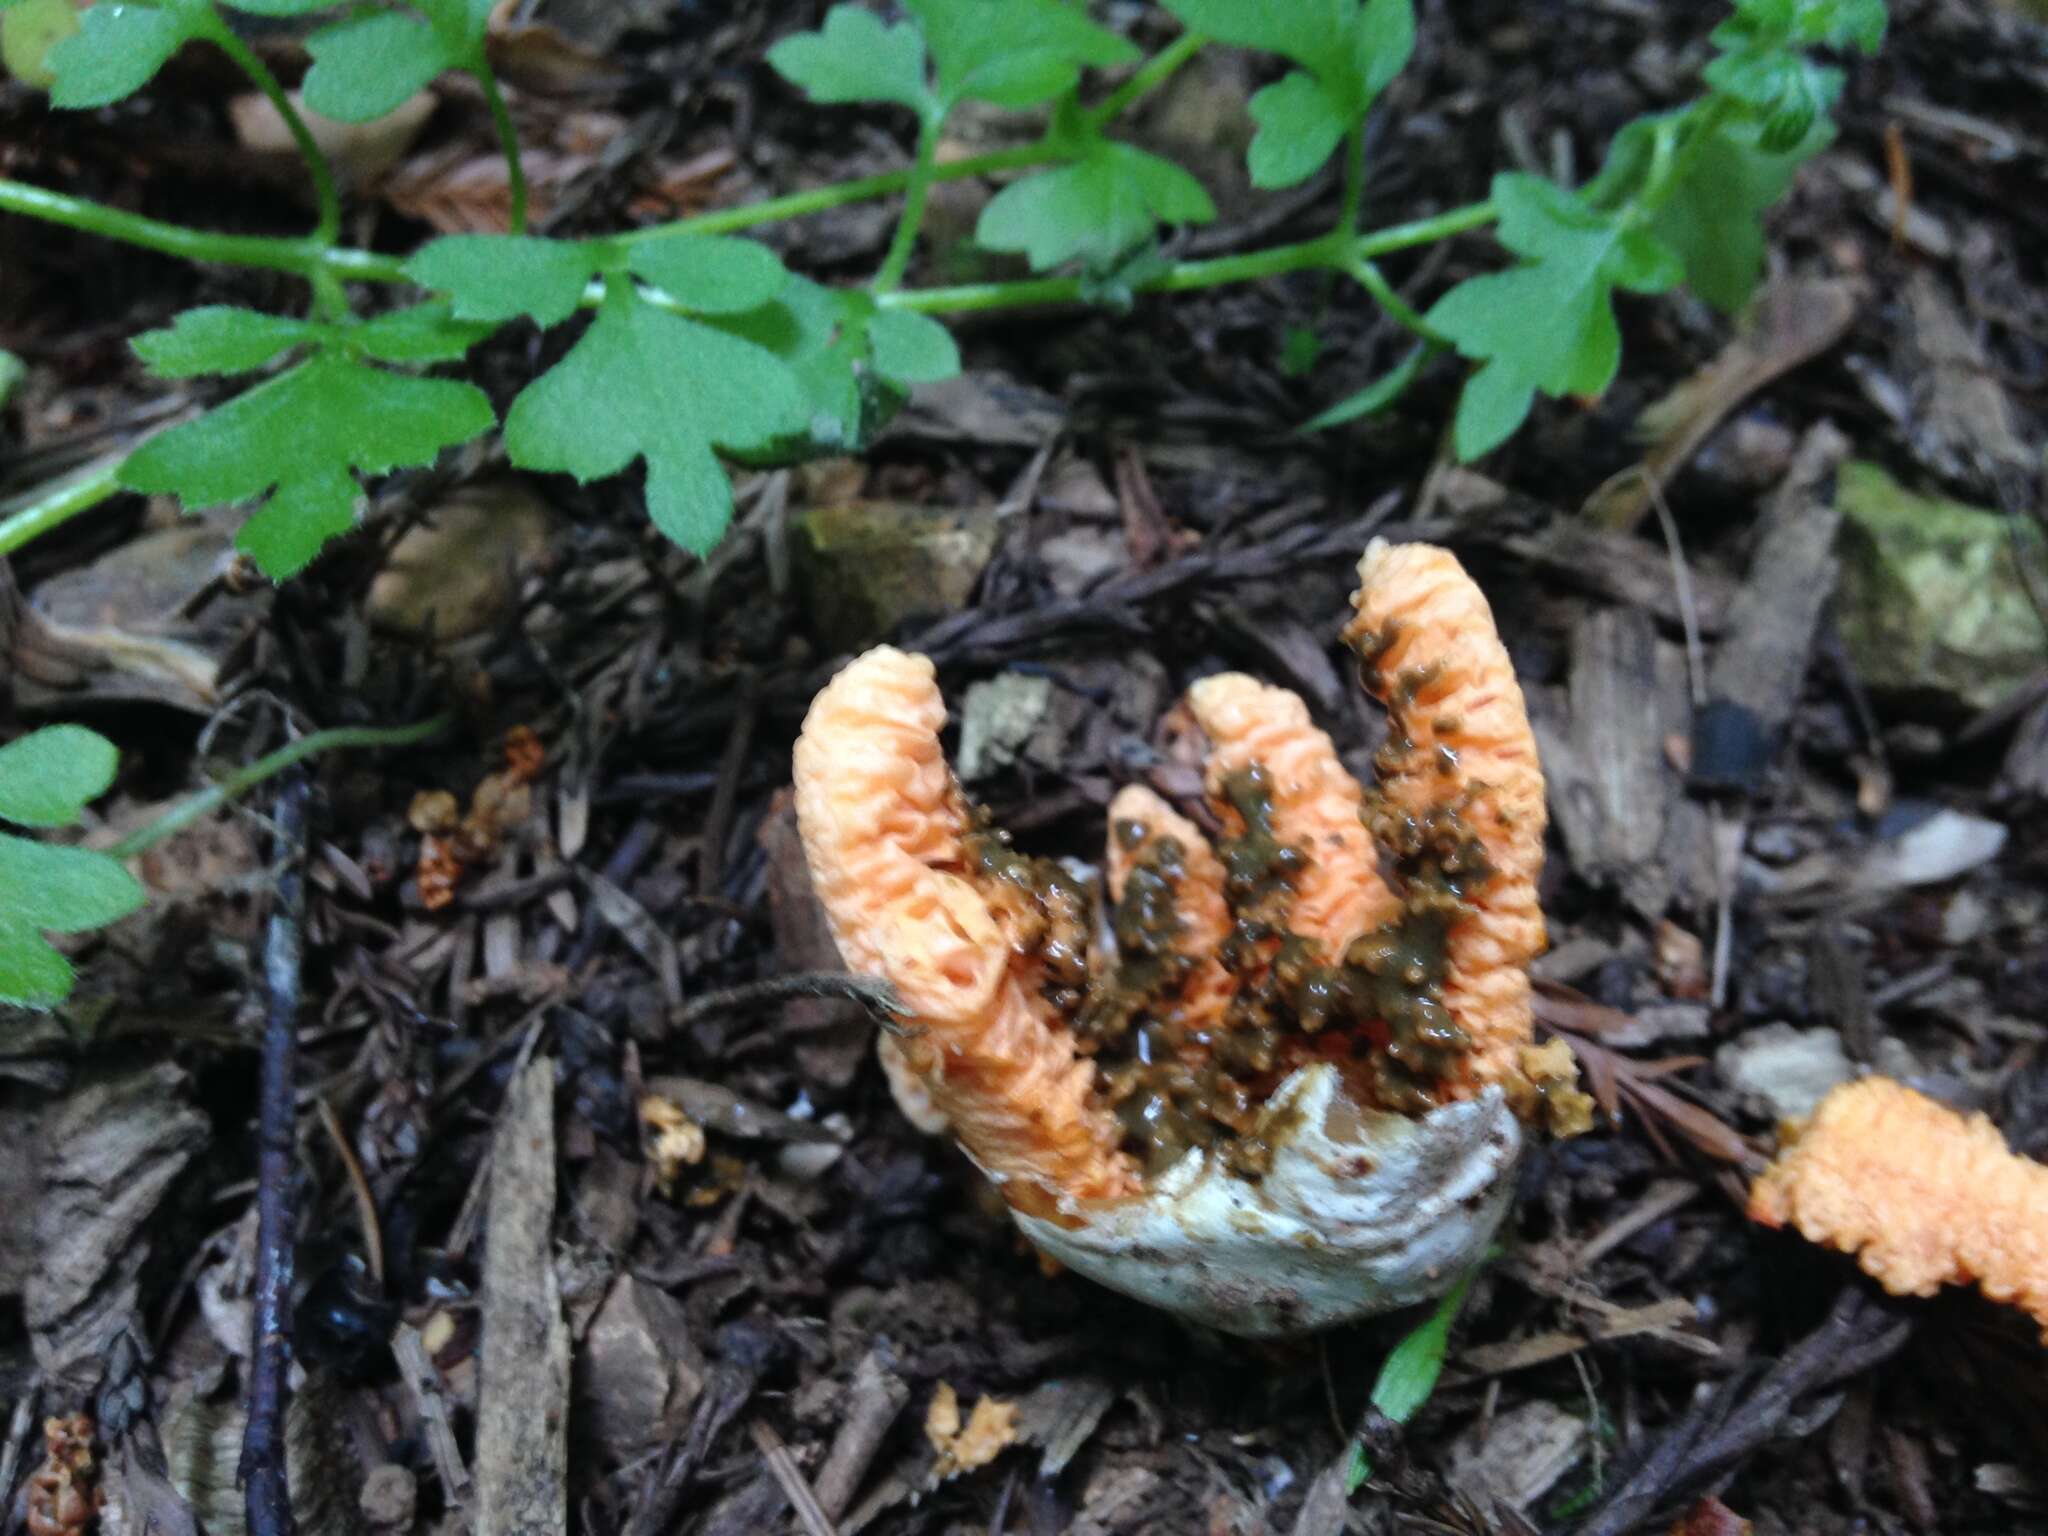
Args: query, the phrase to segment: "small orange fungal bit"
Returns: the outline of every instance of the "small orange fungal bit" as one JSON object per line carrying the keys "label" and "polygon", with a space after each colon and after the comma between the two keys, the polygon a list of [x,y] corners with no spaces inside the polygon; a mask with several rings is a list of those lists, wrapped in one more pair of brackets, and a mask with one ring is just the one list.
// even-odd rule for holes
{"label": "small orange fungal bit", "polygon": [[2048,1166],[2010,1152],[1991,1120],[1980,1114],[1964,1116],[1888,1078],[1871,1077],[1833,1089],[1751,1189],[1749,1217],[1772,1228],[1790,1225],[1811,1241],[1855,1255],[1859,1265],[1894,1295],[1932,1295],[1940,1285],[1975,1282],[1991,1299],[2020,1306],[2040,1322],[2048,1339]]}
{"label": "small orange fungal bit", "polygon": [[1362,677],[1390,711],[1390,739],[1380,758],[1375,834],[1398,855],[1429,839],[1440,812],[1453,812],[1482,847],[1488,871],[1462,893],[1468,909],[1447,933],[1444,1005],[1472,1042],[1460,1081],[1448,1085],[1453,1096],[1470,1096],[1483,1083],[1509,1081],[1532,1026],[1528,962],[1543,950],[1547,934],[1537,895],[1546,822],[1544,783],[1523,696],[1484,595],[1448,551],[1424,544],[1393,545],[1375,539],[1364,555],[1346,638],[1360,652]]}

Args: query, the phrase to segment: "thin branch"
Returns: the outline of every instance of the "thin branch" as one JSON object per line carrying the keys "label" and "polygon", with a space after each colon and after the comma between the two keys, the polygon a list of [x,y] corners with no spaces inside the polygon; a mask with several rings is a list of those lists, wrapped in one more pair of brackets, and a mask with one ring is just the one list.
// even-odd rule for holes
{"label": "thin branch", "polygon": [[882,979],[842,972],[800,972],[744,984],[697,996],[678,1010],[673,1021],[676,1028],[686,1028],[718,1014],[768,1006],[800,998],[832,998],[856,1001],[885,1021],[900,1018],[905,1012],[892,987]]}
{"label": "thin branch", "polygon": [[278,876],[264,947],[264,976],[267,992],[259,1098],[256,1274],[252,1318],[250,1398],[240,1464],[250,1536],[294,1536],[286,1472],[285,1423],[291,1350],[291,1316],[294,1265],[293,1172],[295,1142],[295,1052],[301,981],[304,905],[303,858],[309,786],[303,777],[294,777],[280,792],[276,817]]}
{"label": "thin branch", "polygon": [[523,235],[527,229],[529,193],[516,130],[495,73],[481,49],[471,72],[480,84],[507,169],[510,205],[508,219],[510,234]]}
{"label": "thin branch", "polygon": [[341,212],[336,182],[326,155],[314,138],[309,127],[271,70],[216,12],[209,7],[210,22],[205,33],[238,66],[279,113],[306,164],[313,181],[318,212],[312,240],[321,246],[331,247],[340,234]]}

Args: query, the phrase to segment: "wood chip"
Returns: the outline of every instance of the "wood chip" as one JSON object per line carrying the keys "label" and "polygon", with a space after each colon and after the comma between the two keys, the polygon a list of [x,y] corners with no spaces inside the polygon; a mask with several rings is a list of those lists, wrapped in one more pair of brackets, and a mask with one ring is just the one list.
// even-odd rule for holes
{"label": "wood chip", "polygon": [[492,1146],[481,1304],[482,1340],[476,1434],[477,1536],[554,1536],[567,1528],[567,1436],[569,1384],[569,1338],[554,1273],[551,1230],[555,1205],[554,1065],[540,1056],[515,1076]]}

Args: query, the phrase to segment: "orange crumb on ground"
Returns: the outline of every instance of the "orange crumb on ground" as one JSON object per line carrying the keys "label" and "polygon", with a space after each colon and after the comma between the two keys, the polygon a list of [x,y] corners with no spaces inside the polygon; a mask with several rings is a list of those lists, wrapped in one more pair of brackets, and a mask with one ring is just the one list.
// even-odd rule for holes
{"label": "orange crumb on ground", "polygon": [[[1120,903],[1132,865],[1162,838],[1174,838],[1182,848],[1183,872],[1176,893],[1176,909],[1182,925],[1173,948],[1198,959],[1176,1002],[1174,1016],[1192,1030],[1221,1027],[1238,982],[1223,966],[1218,956],[1233,923],[1224,895],[1224,871],[1202,831],[1147,786],[1133,784],[1122,789],[1110,803],[1106,874],[1111,901]],[[1127,848],[1119,830],[1131,822],[1146,829],[1143,839]]]}
{"label": "orange crumb on ground", "polygon": [[1940,1285],[1974,1282],[1992,1299],[2022,1307],[2048,1330],[2048,1166],[2013,1154],[1987,1116],[1964,1116],[1888,1078],[1871,1077],[1833,1089],[1751,1190],[1748,1215],[1773,1229],[1789,1224],[1809,1240],[1855,1255],[1861,1267],[1894,1294],[1931,1295]]}
{"label": "orange crumb on ground", "polygon": [[1274,835],[1301,848],[1309,860],[1296,881],[1288,913],[1288,929],[1317,943],[1322,960],[1334,963],[1350,942],[1396,917],[1401,904],[1379,876],[1377,854],[1361,819],[1363,792],[1342,764],[1328,735],[1314,726],[1304,702],[1291,691],[1263,684],[1245,674],[1227,673],[1204,678],[1189,689],[1188,704],[1212,744],[1205,774],[1210,794],[1233,820],[1222,794],[1225,779],[1257,765],[1269,779]]}
{"label": "orange crumb on ground", "polygon": [[1482,845],[1492,872],[1464,893],[1471,910],[1448,932],[1444,1005],[1473,1043],[1451,1095],[1468,1098],[1486,1083],[1506,1081],[1516,1070],[1518,1050],[1531,1036],[1529,962],[1545,947],[1545,928],[1537,894],[1546,822],[1543,778],[1520,687],[1484,596],[1451,553],[1427,544],[1392,545],[1376,539],[1363,556],[1346,639],[1361,649],[1368,686],[1387,703],[1392,734],[1380,763],[1381,841],[1393,846],[1434,812],[1454,809]]}
{"label": "orange crumb on ground", "polygon": [[940,1383],[927,1412],[925,1434],[937,1455],[928,1480],[934,1485],[988,1464],[1017,1440],[1017,1407],[1014,1403],[986,1396],[979,1399],[963,1425],[956,1391],[950,1383]]}
{"label": "orange crumb on ground", "polygon": [[901,1052],[970,1154],[1001,1182],[1011,1203],[1043,1209],[1050,1200],[1111,1198],[1136,1192],[1141,1182],[1135,1165],[1119,1151],[1116,1122],[1093,1098],[1093,1064],[1079,1056],[998,917],[970,879],[966,855],[967,809],[939,746],[945,710],[930,660],[881,646],[845,667],[813,702],[794,752],[796,809],[806,857],[833,934],[849,969],[886,976],[911,1014]]}

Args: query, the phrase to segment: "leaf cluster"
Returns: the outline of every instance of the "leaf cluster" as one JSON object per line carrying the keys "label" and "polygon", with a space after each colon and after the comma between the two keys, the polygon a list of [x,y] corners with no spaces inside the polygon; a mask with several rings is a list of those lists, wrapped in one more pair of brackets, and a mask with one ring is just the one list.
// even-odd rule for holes
{"label": "leaf cluster", "polygon": [[[76,933],[104,926],[138,909],[145,893],[119,861],[103,853],[40,842],[0,830],[0,1003],[47,1009],[69,996],[75,979],[70,965],[43,936],[48,933]],[[84,805],[107,789],[119,764],[116,750],[108,740],[81,726],[66,724],[43,728],[0,747],[0,822],[28,828],[58,828],[76,824]]]}

